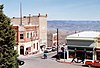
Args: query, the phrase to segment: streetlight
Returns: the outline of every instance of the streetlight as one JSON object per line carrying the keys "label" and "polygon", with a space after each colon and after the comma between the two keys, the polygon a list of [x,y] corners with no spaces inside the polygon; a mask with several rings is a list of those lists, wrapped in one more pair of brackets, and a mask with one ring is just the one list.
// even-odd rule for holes
{"label": "streetlight", "polygon": [[64,61],[65,63],[66,51],[66,45],[65,44],[63,45],[64,49]]}
{"label": "streetlight", "polygon": [[60,59],[60,56],[58,54],[58,27],[57,30],[57,54],[56,61]]}

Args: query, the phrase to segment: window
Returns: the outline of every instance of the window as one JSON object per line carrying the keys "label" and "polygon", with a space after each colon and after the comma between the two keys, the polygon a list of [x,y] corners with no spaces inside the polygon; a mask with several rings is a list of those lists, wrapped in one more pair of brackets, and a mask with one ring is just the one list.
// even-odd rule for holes
{"label": "window", "polygon": [[24,34],[20,34],[20,39],[24,39]]}
{"label": "window", "polygon": [[87,52],[86,53],[86,59],[88,59],[92,60],[93,58],[93,53]]}
{"label": "window", "polygon": [[35,50],[35,43],[33,45]]}
{"label": "window", "polygon": [[31,52],[31,47],[26,48],[27,51],[30,52]]}
{"label": "window", "polygon": [[31,38],[32,36],[32,31],[30,34]]}
{"label": "window", "polygon": [[69,51],[69,58],[73,58],[75,56],[75,52],[73,51]]}
{"label": "window", "polygon": [[27,33],[27,38],[29,38],[29,33]]}
{"label": "window", "polygon": [[38,49],[38,42],[37,44],[37,51]]}
{"label": "window", "polygon": [[37,36],[37,30],[36,32],[36,38]]}
{"label": "window", "polygon": [[97,54],[97,60],[100,60],[100,52],[95,53]]}

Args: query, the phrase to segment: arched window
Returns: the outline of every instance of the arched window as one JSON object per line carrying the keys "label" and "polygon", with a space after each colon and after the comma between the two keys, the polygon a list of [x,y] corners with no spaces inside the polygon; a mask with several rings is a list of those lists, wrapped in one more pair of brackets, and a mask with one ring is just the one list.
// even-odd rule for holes
{"label": "arched window", "polygon": [[38,42],[37,44],[37,51],[38,49]]}
{"label": "arched window", "polygon": [[35,50],[35,42],[33,45],[33,46]]}

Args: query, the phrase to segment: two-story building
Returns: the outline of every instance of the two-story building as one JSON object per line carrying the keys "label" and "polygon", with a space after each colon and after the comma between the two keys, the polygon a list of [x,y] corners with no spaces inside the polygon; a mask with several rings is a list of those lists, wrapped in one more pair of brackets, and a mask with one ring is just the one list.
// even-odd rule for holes
{"label": "two-story building", "polygon": [[31,54],[41,51],[43,47],[41,46],[47,47],[47,14],[45,15],[40,15],[40,14],[36,16],[30,16],[32,15],[26,16],[25,16],[22,18],[17,18],[15,17],[11,18],[11,24],[13,24],[13,29],[15,29],[16,33],[16,48],[18,51],[19,56],[20,54],[24,55],[28,53],[29,54]]}

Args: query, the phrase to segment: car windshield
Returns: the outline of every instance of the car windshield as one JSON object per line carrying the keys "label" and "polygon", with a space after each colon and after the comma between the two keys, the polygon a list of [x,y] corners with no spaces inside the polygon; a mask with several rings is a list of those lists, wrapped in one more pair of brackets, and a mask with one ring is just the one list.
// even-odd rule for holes
{"label": "car windshield", "polygon": [[52,49],[50,48],[45,48],[48,49]]}
{"label": "car windshield", "polygon": [[51,48],[46,48],[49,49]]}

